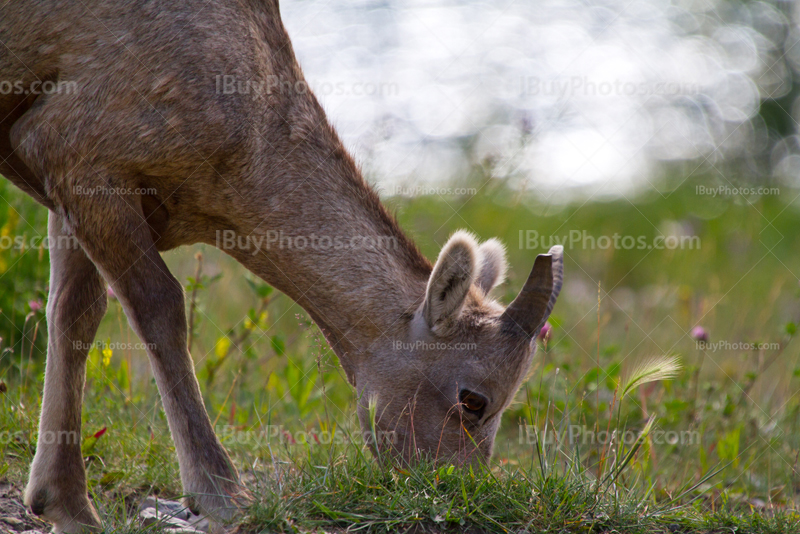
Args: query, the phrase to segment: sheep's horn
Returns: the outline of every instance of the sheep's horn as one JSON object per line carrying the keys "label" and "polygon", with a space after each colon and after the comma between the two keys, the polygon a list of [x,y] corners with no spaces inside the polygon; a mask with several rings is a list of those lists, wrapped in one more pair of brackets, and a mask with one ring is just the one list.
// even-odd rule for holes
{"label": "sheep's horn", "polygon": [[549,316],[554,306],[562,285],[563,277],[563,247],[558,245],[551,248],[548,253],[537,256],[532,270],[527,281],[520,292],[501,317],[501,321],[511,329],[520,331],[530,338],[535,337]]}

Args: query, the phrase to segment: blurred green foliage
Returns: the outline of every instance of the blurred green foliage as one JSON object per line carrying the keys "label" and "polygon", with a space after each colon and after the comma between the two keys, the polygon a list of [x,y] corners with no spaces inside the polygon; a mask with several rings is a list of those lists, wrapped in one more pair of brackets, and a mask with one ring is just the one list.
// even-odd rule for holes
{"label": "blurred green foliage", "polygon": [[[23,353],[39,360],[46,344],[46,333],[44,327],[44,310],[49,272],[49,258],[46,245],[47,225],[47,211],[0,176],[0,350],[4,354],[0,362],[7,364],[19,360],[19,355]],[[36,323],[40,323],[37,332]]]}

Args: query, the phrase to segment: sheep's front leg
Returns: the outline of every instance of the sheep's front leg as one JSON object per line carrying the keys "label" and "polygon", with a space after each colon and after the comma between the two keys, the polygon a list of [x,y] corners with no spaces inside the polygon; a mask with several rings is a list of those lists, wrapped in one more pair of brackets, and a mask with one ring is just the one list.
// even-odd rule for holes
{"label": "sheep's front leg", "polygon": [[215,520],[227,520],[236,514],[236,497],[242,494],[237,472],[214,432],[203,402],[192,359],[187,348],[187,325],[182,286],[170,272],[157,250],[148,225],[143,218],[140,200],[111,193],[101,198],[76,198],[70,209],[76,232],[82,246],[113,290],[121,303],[131,326],[146,346],[176,450],[187,504],[193,511],[201,511]]}
{"label": "sheep's front leg", "polygon": [[87,354],[106,309],[105,285],[98,271],[75,240],[65,234],[60,216],[51,213],[49,217],[50,267],[50,287],[46,311],[48,334],[48,341],[44,391],[36,452],[31,468],[24,501],[34,513],[54,523],[54,531],[74,533],[99,528],[100,522],[96,512],[88,498],[85,472],[81,451],[81,412]]}

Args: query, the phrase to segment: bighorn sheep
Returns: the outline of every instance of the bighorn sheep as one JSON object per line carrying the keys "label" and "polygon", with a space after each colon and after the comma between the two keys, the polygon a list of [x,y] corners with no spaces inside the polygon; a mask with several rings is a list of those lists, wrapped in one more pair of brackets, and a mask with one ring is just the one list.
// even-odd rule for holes
{"label": "bighorn sheep", "polygon": [[[15,89],[0,92],[0,173],[49,209],[51,275],[47,305],[48,349],[38,444],[25,497],[34,512],[54,522],[56,531],[75,532],[99,527],[99,517],[89,500],[79,440],[41,439],[52,435],[80,435],[82,398],[87,352],[106,309],[106,283],[114,289],[134,330],[145,343],[176,448],[183,486],[192,506],[216,517],[230,517],[239,488],[236,471],[210,425],[187,346],[187,326],[181,285],[169,272],[159,252],[195,242],[219,246],[250,270],[298,302],[321,328],[358,394],[360,425],[368,430],[368,404],[374,401],[378,427],[395,438],[375,444],[400,460],[412,461],[419,453],[462,462],[490,456],[501,415],[525,377],[535,349],[534,338],[553,308],[562,280],[561,247],[539,256],[519,296],[506,309],[488,295],[507,270],[502,245],[493,239],[478,245],[469,232],[454,233],[433,267],[398,226],[360,174],[306,83],[281,20],[277,0],[244,0],[240,2],[12,0],[0,5],[0,85]],[[220,75],[243,82],[262,90],[220,91]]]}

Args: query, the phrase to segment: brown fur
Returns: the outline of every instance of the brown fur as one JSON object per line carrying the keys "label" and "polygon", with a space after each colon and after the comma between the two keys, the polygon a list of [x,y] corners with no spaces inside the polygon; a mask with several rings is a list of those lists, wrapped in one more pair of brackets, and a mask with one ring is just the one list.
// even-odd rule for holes
{"label": "brown fur", "polygon": [[[305,83],[274,0],[196,3],[188,0],[7,2],[0,6],[0,79],[28,85],[43,80],[73,83],[73,92],[32,95],[0,94],[0,173],[51,210],[49,236],[74,235],[80,246],[51,250],[51,289],[47,310],[49,341],[39,446],[32,466],[26,499],[33,511],[53,521],[57,532],[98,528],[99,518],[88,500],[79,443],[46,445],[42,436],[79,430],[86,354],[105,309],[104,281],[115,290],[134,330],[151,348],[148,352],[177,451],[183,485],[192,506],[223,520],[233,516],[240,490],[235,469],[214,433],[204,408],[189,351],[182,289],[157,252],[197,242],[216,245],[300,304],[323,330],[359,395],[359,420],[369,430],[368,405],[375,403],[379,429],[394,434],[375,445],[409,462],[421,454],[462,461],[489,457],[502,412],[512,400],[533,356],[531,340],[549,313],[560,287],[560,250],[541,260],[553,268],[535,270],[526,287],[539,299],[517,299],[507,312],[487,295],[506,272],[502,247],[494,241],[479,247],[472,236],[458,232],[444,248],[435,268],[424,258],[367,185]],[[292,238],[318,236],[370,239],[380,245],[344,248],[226,246],[220,231],[257,241],[280,230]],[[219,75],[259,84],[278,83],[278,90],[226,94],[218,90]],[[465,389],[482,395],[487,403],[481,415],[467,413],[459,400]]]}

